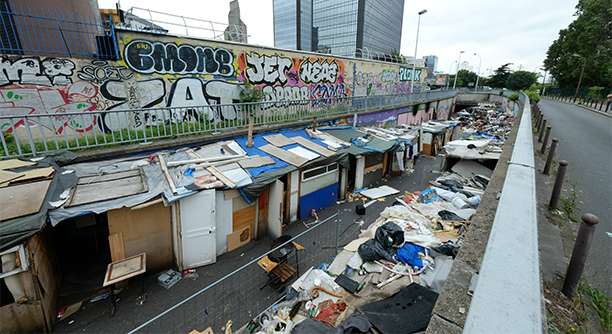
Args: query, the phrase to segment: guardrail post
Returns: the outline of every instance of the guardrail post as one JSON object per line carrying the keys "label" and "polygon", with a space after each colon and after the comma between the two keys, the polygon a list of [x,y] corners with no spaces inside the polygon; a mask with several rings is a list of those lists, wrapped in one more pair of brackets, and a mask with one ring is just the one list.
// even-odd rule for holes
{"label": "guardrail post", "polygon": [[544,113],[541,113],[538,118],[538,119],[536,123],[536,133],[540,127],[541,123],[542,120],[544,115],[542,114]]}
{"label": "guardrail post", "polygon": [[552,141],[551,145],[547,158],[543,172],[544,175],[549,175],[550,167],[551,167],[556,146],[559,140],[557,138],[553,138]]}
{"label": "guardrail post", "polygon": [[570,298],[574,295],[584,268],[585,263],[596,226],[600,220],[595,215],[588,213],[584,213],[581,218],[582,220],[575,243],[570,262],[566,272],[566,276],[562,290],[563,294]]}
{"label": "guardrail post", "polygon": [[336,240],[335,245],[336,255],[334,256],[337,256],[339,248],[339,218],[340,210],[338,210],[336,216]]}
{"label": "guardrail post", "polygon": [[543,143],[541,149],[541,153],[544,154],[546,150],[547,145],[551,130],[552,127],[551,126],[547,126],[547,130],[545,135],[544,138]]}
{"label": "guardrail post", "polygon": [[539,129],[539,133],[540,133],[538,138],[538,142],[542,142],[545,126],[546,128],[547,119],[544,119]]}
{"label": "guardrail post", "polygon": [[549,206],[550,210],[556,210],[563,182],[564,182],[564,177],[566,169],[568,162],[564,160],[560,160],[554,185]]}

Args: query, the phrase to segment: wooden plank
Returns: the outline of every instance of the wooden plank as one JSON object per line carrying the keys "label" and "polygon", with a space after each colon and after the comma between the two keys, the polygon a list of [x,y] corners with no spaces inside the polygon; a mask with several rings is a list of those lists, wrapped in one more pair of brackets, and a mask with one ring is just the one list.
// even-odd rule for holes
{"label": "wooden plank", "polygon": [[140,175],[128,178],[108,181],[106,182],[86,184],[77,185],[71,192],[71,197],[65,205],[67,207],[80,205],[130,196],[148,191],[148,187]]}
{"label": "wooden plank", "polygon": [[225,202],[226,201],[241,196],[240,192],[236,189],[231,189],[233,190],[227,190],[223,192]]}
{"label": "wooden plank", "polygon": [[48,167],[46,168],[42,168],[21,172],[23,174],[20,178],[10,181],[9,184],[12,185],[30,182],[46,179],[52,179],[55,172],[55,169],[52,167]]}
{"label": "wooden plank", "polygon": [[381,162],[382,163],[378,163],[365,168],[364,169],[364,174],[366,174],[370,172],[378,169],[383,168],[383,163]]}
{"label": "wooden plank", "polygon": [[22,173],[16,173],[3,170],[0,170],[0,183],[3,183],[8,182],[20,178],[26,174]]}
{"label": "wooden plank", "polygon": [[0,207],[0,221],[20,217],[39,212],[41,208],[52,180],[46,180],[44,181],[34,182],[18,185],[0,188],[0,203],[3,203]]}
{"label": "wooden plank", "polygon": [[302,146],[326,157],[332,156],[336,153],[332,151],[305,138],[298,136],[290,138],[291,139]]}
{"label": "wooden plank", "polygon": [[37,165],[37,163],[29,161],[23,161],[16,159],[11,159],[9,160],[4,160],[0,161],[0,169],[2,170],[6,170],[18,168],[27,167]]}
{"label": "wooden plank", "polygon": [[139,176],[142,174],[140,169],[133,170],[129,170],[118,172],[102,174],[103,175],[92,175],[80,177],[77,184],[88,184],[100,182],[105,182],[110,180],[114,180],[132,177],[135,176]]}
{"label": "wooden plank", "polygon": [[109,263],[107,269],[105,276],[104,275],[103,287],[119,282],[146,272],[146,253],[142,253],[116,262]]}
{"label": "wooden plank", "polygon": [[245,159],[238,161],[238,164],[243,168],[250,168],[263,166],[273,164],[276,162],[270,157],[268,156],[261,157],[257,156],[258,157],[250,157],[252,158]]}
{"label": "wooden plank", "polygon": [[294,141],[281,134],[274,134],[276,135],[265,136],[262,138],[271,144],[278,147],[281,147],[289,145],[294,144]]}
{"label": "wooden plank", "polygon": [[233,227],[233,231],[237,231],[245,227],[249,227],[250,226],[254,229],[254,225],[256,208],[254,205],[234,212],[232,219]]}
{"label": "wooden plank", "polygon": [[290,152],[284,150],[269,144],[258,148],[261,150],[280,159],[281,160],[291,164],[297,167],[299,167],[308,161],[308,159],[299,156]]}
{"label": "wooden plank", "polygon": [[167,180],[173,194],[177,194],[177,190],[175,186],[172,178],[170,174],[169,173],[166,163],[162,155],[158,153],[158,157],[160,164],[161,168]]}
{"label": "wooden plank", "polygon": [[41,301],[29,301],[26,303],[19,304],[17,303],[9,304],[2,307],[0,314],[0,332],[5,333],[28,333],[49,332],[46,327],[44,313]]}
{"label": "wooden plank", "polygon": [[237,231],[227,235],[228,253],[248,243],[251,239],[251,231],[252,231],[250,227],[245,227]]}
{"label": "wooden plank", "polygon": [[117,261],[125,259],[125,254],[123,238],[123,233],[115,233],[108,236],[112,263]]}

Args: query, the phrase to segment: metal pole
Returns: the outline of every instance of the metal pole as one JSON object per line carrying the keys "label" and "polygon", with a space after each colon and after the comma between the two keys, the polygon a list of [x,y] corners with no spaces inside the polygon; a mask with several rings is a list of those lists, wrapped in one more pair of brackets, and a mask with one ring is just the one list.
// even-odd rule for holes
{"label": "metal pole", "polygon": [[543,118],[543,113],[540,113],[540,114],[536,123],[536,133],[540,127],[541,122]]}
{"label": "metal pole", "polygon": [[414,91],[414,82],[416,67],[416,61],[417,53],[418,41],[420,25],[420,19],[421,15],[426,13],[427,11],[428,10],[423,10],[418,13],[418,20],[417,31],[415,47],[415,54],[413,64],[412,74],[411,91],[409,92],[413,93]]}
{"label": "metal pole", "polygon": [[564,182],[564,177],[566,169],[568,162],[564,160],[559,162],[559,166],[558,168],[554,186],[553,189],[551,199],[548,207],[552,210],[556,210],[563,182]]}
{"label": "metal pole", "polygon": [[453,89],[455,89],[457,80],[457,76],[460,64],[461,54],[465,52],[466,51],[461,51],[459,57],[459,59],[457,65],[457,70],[455,76],[454,82]]}
{"label": "metal pole", "polygon": [[551,167],[556,146],[559,140],[556,138],[552,138],[552,142],[547,158],[543,172],[544,175],[549,175],[550,167]]}
{"label": "metal pole", "polygon": [[477,78],[476,84],[475,91],[478,91],[478,87],[479,77],[481,65],[481,56],[479,54],[475,53],[474,54],[474,55],[478,55],[480,60],[479,63]]}
{"label": "metal pole", "polygon": [[586,59],[587,58],[583,57],[584,58],[584,62],[583,66],[579,80],[578,84],[573,101],[574,104],[576,101],[577,96],[581,83],[582,77],[583,79],[583,74],[585,69],[586,63]]}
{"label": "metal pole", "polygon": [[546,126],[547,120],[548,119],[544,119],[542,123],[540,128],[539,129],[539,135],[538,142],[542,142],[542,139],[544,134],[544,130]]}
{"label": "metal pole", "polygon": [[335,245],[336,255],[338,254],[339,244],[339,220],[340,210],[338,210],[336,216],[336,241]]}
{"label": "metal pole", "polygon": [[541,150],[541,153],[544,154],[546,150],[547,145],[551,130],[551,126],[547,126],[547,130],[545,135],[544,138]]}
{"label": "metal pole", "polygon": [[[452,65],[457,61],[454,61],[449,67],[448,75],[450,76],[450,73],[452,69]],[[450,78],[447,78],[447,82],[446,89],[448,90],[449,85],[450,81]]]}
{"label": "metal pole", "polygon": [[586,212],[582,217],[582,222],[579,229],[569,265],[567,269],[566,276],[562,290],[563,294],[570,298],[574,295],[582,274],[596,226],[600,220],[594,215]]}

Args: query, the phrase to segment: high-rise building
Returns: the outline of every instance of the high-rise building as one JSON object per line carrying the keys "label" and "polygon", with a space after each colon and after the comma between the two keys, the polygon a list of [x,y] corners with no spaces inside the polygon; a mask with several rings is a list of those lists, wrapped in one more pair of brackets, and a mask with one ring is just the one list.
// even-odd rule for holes
{"label": "high-rise building", "polygon": [[400,51],[404,4],[404,0],[273,0],[274,12],[274,26],[275,46],[280,47],[340,55],[374,57],[390,54],[394,50]]}
{"label": "high-rise building", "polygon": [[434,55],[427,55],[429,56],[425,56],[426,66],[428,69],[427,81],[431,81],[435,80],[435,73],[433,72],[437,71],[438,57]]}
{"label": "high-rise building", "polygon": [[313,32],[312,21],[313,12],[312,9],[312,0],[273,0],[273,9],[274,15],[273,19],[274,31],[274,41],[275,47],[297,50],[312,51],[312,47],[313,43],[316,39],[316,32]]}

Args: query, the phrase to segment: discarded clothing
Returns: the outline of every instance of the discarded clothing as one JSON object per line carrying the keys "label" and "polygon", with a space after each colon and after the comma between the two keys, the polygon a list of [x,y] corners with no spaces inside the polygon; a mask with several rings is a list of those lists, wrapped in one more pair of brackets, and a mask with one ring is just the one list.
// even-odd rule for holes
{"label": "discarded clothing", "polygon": [[454,213],[447,210],[441,210],[443,211],[439,211],[438,214],[442,220],[449,221],[460,221],[464,220],[463,218]]}
{"label": "discarded clothing", "polygon": [[328,327],[334,327],[338,316],[346,309],[346,304],[343,302],[339,302],[335,303],[330,299],[319,303],[318,307],[320,311],[318,315],[313,319],[322,323]]}
{"label": "discarded clothing", "polygon": [[458,253],[459,249],[459,248],[452,245],[448,243],[447,243],[437,247],[430,248],[433,250],[441,254],[449,256],[452,256],[453,258],[454,259]]}
{"label": "discarded clothing", "polygon": [[427,189],[421,193],[421,195],[417,198],[417,202],[422,203],[439,202],[443,201],[442,200],[437,194],[435,189]]}
{"label": "discarded clothing", "polygon": [[419,268],[423,268],[423,261],[419,257],[419,252],[426,253],[424,248],[408,242],[406,242],[397,252],[397,257],[400,261],[413,267],[415,266]]}

